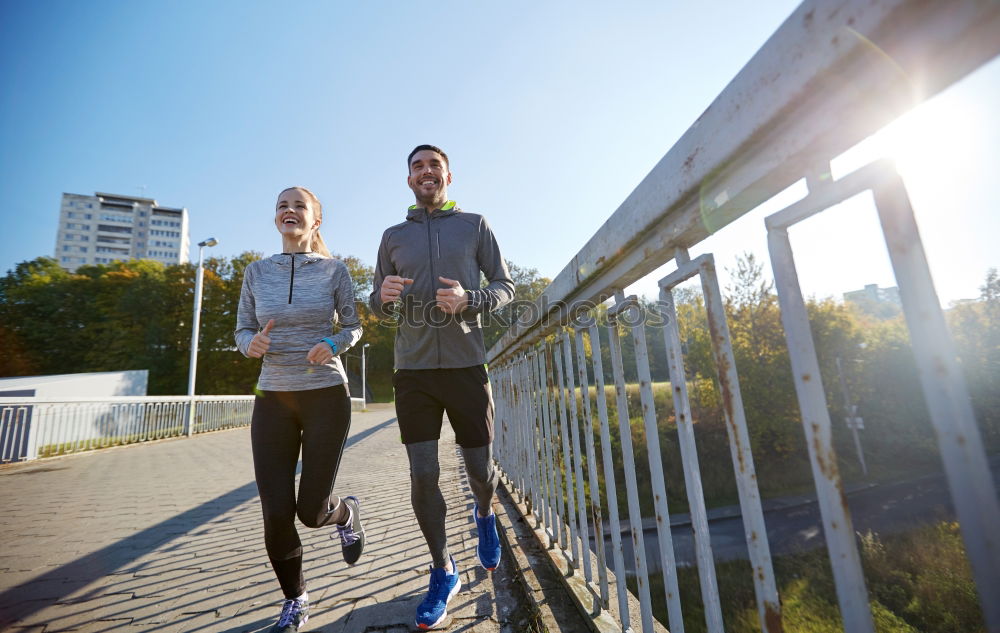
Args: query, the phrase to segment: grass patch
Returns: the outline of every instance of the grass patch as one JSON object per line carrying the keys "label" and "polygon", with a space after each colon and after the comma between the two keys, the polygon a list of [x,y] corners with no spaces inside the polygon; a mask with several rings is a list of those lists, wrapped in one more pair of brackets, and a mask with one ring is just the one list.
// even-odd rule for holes
{"label": "grass patch", "polygon": [[[986,633],[974,582],[956,522],[939,522],[918,527],[908,531],[883,537],[870,532],[860,537],[860,548],[876,632],[884,633]],[[784,630],[797,633],[839,633],[843,631],[829,559],[825,549],[774,558],[774,565],[783,612]],[[726,631],[730,633],[752,633],[760,631],[750,564],[746,560],[717,563],[716,570]],[[686,631],[700,633],[706,631],[697,568],[678,569],[679,586]],[[655,618],[667,624],[663,576],[658,574],[649,578]]]}
{"label": "grass patch", "polygon": [[84,439],[45,445],[39,447],[37,453],[38,458],[50,457],[70,453],[75,453],[101,449],[146,441],[150,441],[183,435],[183,424],[174,427],[158,429],[157,431],[116,436],[108,436]]}

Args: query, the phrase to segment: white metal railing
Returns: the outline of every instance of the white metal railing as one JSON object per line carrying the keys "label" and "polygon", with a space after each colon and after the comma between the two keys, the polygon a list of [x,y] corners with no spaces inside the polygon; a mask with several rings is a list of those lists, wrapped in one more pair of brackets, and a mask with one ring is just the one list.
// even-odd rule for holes
{"label": "white metal railing", "polygon": [[[989,632],[1000,632],[1000,509],[979,436],[902,183],[890,164],[876,163],[835,181],[829,178],[829,161],[925,98],[962,78],[1000,53],[1000,4],[987,0],[930,3],[917,0],[813,0],[802,4],[559,274],[536,302],[488,353],[496,401],[496,457],[505,478],[535,529],[548,541],[550,555],[571,565],[578,602],[610,613],[621,630],[660,631],[652,616],[644,535],[656,529],[670,631],[684,631],[648,361],[648,345],[665,345],[671,377],[686,375],[674,310],[673,287],[696,276],[701,281],[762,630],[771,633],[784,629],[737,374],[712,254],[689,259],[688,249],[800,179],[806,179],[809,196],[765,221],[774,274],[844,630],[863,633],[875,630],[832,441],[827,406],[786,231],[789,226],[864,190],[872,190],[895,271],[925,393]],[[671,386],[707,631],[724,631],[686,384],[678,379]],[[656,522],[651,529],[641,518],[630,418],[642,416]],[[677,269],[662,279],[655,315],[621,290],[671,260]],[[641,412],[629,411],[619,331],[628,331],[635,349]],[[611,428],[603,381],[602,349],[609,353],[618,430]],[[618,495],[627,495],[629,548],[619,532]],[[638,595],[632,597],[624,587],[626,550],[630,548]],[[597,325],[594,306],[611,299],[607,325]],[[924,93],[916,95],[905,71],[918,67]],[[645,340],[648,319],[658,318],[659,340]],[[610,517],[611,560],[604,548],[604,516]],[[603,505],[597,489],[603,478],[607,497]],[[624,481],[618,482],[614,463],[620,462]],[[611,455],[614,438],[620,446],[620,456]],[[600,463],[594,452],[598,437],[602,452]]]}
{"label": "white metal railing", "polygon": [[[77,398],[0,397],[0,463],[27,460],[95,449],[250,425],[254,396],[176,396],[166,397],[144,396],[140,397]],[[189,427],[189,413],[194,406],[194,425]]]}

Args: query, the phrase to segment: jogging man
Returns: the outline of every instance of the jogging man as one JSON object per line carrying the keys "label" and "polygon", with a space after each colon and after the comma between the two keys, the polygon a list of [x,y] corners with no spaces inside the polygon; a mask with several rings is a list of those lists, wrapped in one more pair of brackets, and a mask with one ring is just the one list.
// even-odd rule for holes
{"label": "jogging man", "polygon": [[[498,309],[513,299],[514,285],[490,227],[482,216],[462,211],[446,194],[452,178],[446,153],[433,145],[419,145],[409,154],[407,183],[417,199],[403,222],[385,230],[379,248],[370,303],[375,314],[389,318],[399,315],[395,344],[395,373],[393,378],[397,419],[410,464],[412,507],[433,559],[428,593],[416,612],[416,626],[431,630],[447,618],[447,603],[460,589],[458,570],[446,546],[446,505],[439,487],[438,441],[445,411],[461,449],[475,500],[474,518],[479,532],[478,557],[484,569],[495,570],[501,554],[492,502],[498,479],[492,464],[493,404],[485,363],[485,351],[480,315]],[[484,274],[489,284],[481,288],[480,273]]]}

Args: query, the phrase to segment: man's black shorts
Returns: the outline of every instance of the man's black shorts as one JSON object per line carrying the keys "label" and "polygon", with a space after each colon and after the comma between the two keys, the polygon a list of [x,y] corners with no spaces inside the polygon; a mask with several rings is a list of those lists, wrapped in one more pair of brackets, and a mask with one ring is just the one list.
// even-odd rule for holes
{"label": "man's black shorts", "polygon": [[487,371],[483,365],[461,368],[412,370],[400,369],[394,373],[393,381],[397,419],[404,444],[440,439],[441,428],[445,411],[455,433],[457,442],[462,447],[471,448],[489,445],[493,439],[493,421],[494,409]]}

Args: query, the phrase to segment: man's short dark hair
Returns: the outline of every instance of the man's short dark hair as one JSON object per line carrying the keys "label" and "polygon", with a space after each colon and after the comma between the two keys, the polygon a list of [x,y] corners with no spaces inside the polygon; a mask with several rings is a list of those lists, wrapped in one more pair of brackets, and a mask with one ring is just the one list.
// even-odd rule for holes
{"label": "man's short dark hair", "polygon": [[407,160],[407,169],[409,171],[413,156],[420,151],[427,150],[433,151],[441,155],[445,162],[447,167],[450,169],[450,163],[447,155],[443,150],[436,146],[428,144],[422,144],[414,148],[410,153]]}

